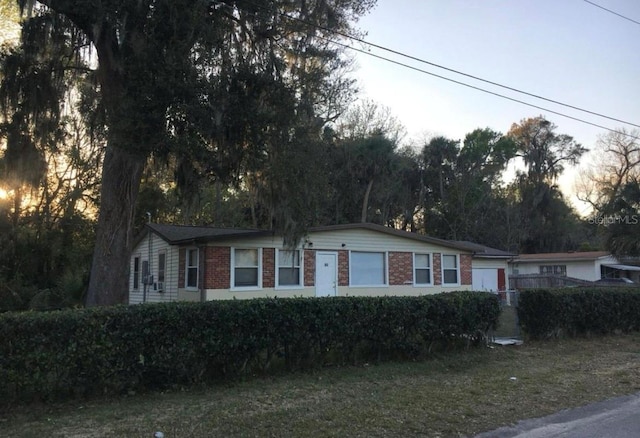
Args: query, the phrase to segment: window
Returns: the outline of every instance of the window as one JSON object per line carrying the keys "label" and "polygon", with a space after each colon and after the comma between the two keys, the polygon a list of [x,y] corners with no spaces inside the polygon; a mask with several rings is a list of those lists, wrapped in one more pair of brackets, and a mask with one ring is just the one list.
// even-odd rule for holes
{"label": "window", "polygon": [[198,249],[192,248],[186,249],[186,267],[185,284],[186,288],[198,288]]}
{"label": "window", "polygon": [[134,257],[133,270],[133,289],[139,289],[140,279],[140,257]]}
{"label": "window", "polygon": [[259,249],[233,249],[233,287],[240,288],[256,288],[261,287],[260,268],[260,253]]}
{"label": "window", "polygon": [[457,285],[459,283],[458,268],[458,259],[457,255],[442,255],[442,270],[443,284],[445,285],[449,284],[453,285]]}
{"label": "window", "polygon": [[162,252],[158,254],[158,266],[157,281],[160,282],[164,282],[165,280],[165,273],[166,257],[166,253]]}
{"label": "window", "polygon": [[350,285],[355,286],[385,286],[387,277],[386,268],[386,253],[382,252],[360,252],[352,251],[350,254]]}
{"label": "window", "polygon": [[157,277],[155,285],[155,290],[162,292],[164,291],[165,272],[166,260],[166,253],[161,251],[158,255],[158,265]]}
{"label": "window", "polygon": [[277,250],[277,272],[278,276],[277,285],[286,287],[295,286],[301,286],[300,250]]}
{"label": "window", "polygon": [[549,275],[553,275],[566,276],[566,265],[542,265],[538,268],[540,269],[540,274]]}
{"label": "window", "polygon": [[429,285],[432,283],[431,278],[431,262],[429,254],[414,254],[414,285]]}
{"label": "window", "polygon": [[149,263],[147,260],[143,260],[142,263],[142,283],[147,286],[150,282],[150,278]]}

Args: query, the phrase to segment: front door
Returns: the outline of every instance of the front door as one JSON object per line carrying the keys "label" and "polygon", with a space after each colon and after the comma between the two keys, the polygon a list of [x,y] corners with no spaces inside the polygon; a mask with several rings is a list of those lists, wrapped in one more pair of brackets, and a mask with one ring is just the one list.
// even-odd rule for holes
{"label": "front door", "polygon": [[335,296],[337,289],[337,253],[331,252],[316,252],[316,272],[315,279],[316,295],[317,297],[330,296]]}

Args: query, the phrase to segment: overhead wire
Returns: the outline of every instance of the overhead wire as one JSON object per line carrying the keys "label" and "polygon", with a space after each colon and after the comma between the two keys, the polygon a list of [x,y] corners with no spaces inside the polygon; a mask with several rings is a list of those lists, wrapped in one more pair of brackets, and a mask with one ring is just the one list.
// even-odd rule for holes
{"label": "overhead wire", "polygon": [[[307,26],[340,36],[355,42],[400,56],[412,60],[501,88],[561,106],[620,123],[639,128],[640,124],[634,123],[562,102],[492,81],[432,62],[409,54],[377,44],[369,42],[363,39],[338,30],[333,29],[295,17],[283,12],[278,12],[281,17],[301,23]],[[414,66],[379,55],[339,42],[327,37],[318,36],[322,39],[349,49],[407,68],[479,91],[544,111],[609,131],[640,140],[640,137],[576,117],[530,103],[492,91],[427,71]],[[248,1],[251,4],[264,10],[264,6]]]}
{"label": "overhead wire", "polygon": [[629,17],[614,11],[598,4],[589,0],[583,0],[584,2],[617,16],[621,18],[629,21],[638,25],[640,25],[640,22]]}
{"label": "overhead wire", "polygon": [[640,137],[633,135],[629,133],[611,128],[573,116],[508,96],[489,90],[450,78],[398,61],[375,54],[365,50],[361,49],[333,40],[323,37],[319,37],[332,43],[363,54],[425,74],[450,82],[488,94],[537,109],[566,118],[602,129],[638,140],[640,140]]}

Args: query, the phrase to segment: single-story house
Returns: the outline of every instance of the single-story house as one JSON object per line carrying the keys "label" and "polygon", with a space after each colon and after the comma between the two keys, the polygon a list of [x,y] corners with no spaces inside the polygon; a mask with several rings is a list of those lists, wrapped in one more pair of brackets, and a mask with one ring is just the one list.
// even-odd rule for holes
{"label": "single-story house", "polygon": [[509,275],[522,275],[535,274],[564,276],[587,281],[596,281],[601,279],[622,278],[628,278],[637,283],[640,282],[640,267],[621,263],[618,259],[606,251],[589,251],[583,252],[544,253],[536,254],[521,254],[511,260],[509,264],[510,268]]}
{"label": "single-story house", "polygon": [[[447,291],[472,289],[472,260],[475,252],[472,244],[443,240],[368,223],[312,227],[296,249],[284,248],[282,237],[265,230],[147,224],[144,231],[136,241],[131,256],[129,290],[129,303],[184,300],[195,301],[268,297],[370,296],[393,295],[422,295]],[[502,265],[496,268],[496,282],[500,286],[499,271]]]}

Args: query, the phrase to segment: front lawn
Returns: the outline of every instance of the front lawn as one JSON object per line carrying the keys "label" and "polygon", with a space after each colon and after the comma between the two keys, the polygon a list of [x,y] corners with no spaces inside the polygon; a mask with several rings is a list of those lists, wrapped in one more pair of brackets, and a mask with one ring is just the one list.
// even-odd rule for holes
{"label": "front lawn", "polygon": [[0,413],[0,436],[11,437],[152,437],[154,431],[163,431],[166,437],[384,437],[388,436],[419,437],[468,436],[527,418],[541,416],[563,409],[611,397],[640,391],[640,334],[613,337],[528,343],[518,346],[473,349],[439,356],[427,361],[326,369],[314,372],[253,379],[231,385],[143,395],[131,394],[125,397],[43,406],[23,406]]}

